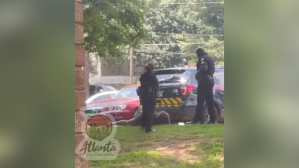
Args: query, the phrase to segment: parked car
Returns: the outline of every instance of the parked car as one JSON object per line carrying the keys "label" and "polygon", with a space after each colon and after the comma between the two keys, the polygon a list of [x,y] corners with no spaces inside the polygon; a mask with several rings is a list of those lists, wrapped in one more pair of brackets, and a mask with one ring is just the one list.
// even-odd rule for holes
{"label": "parked car", "polygon": [[215,73],[214,74],[214,79],[215,83],[213,92],[214,94],[214,98],[219,102],[222,109],[223,111],[224,107],[224,69],[216,69]]}
{"label": "parked car", "polygon": [[93,110],[97,113],[108,113],[112,115],[115,119],[116,121],[121,120],[128,120],[133,118],[137,112],[140,101],[138,96],[136,90],[139,85],[131,85],[122,89],[109,99],[99,100],[94,101],[88,104],[87,106],[87,110]]}
{"label": "parked car", "polygon": [[98,93],[108,91],[115,91],[118,90],[113,87],[114,86],[103,85],[97,84],[95,85],[89,85],[89,95],[92,96]]}
{"label": "parked car", "polygon": [[[157,95],[156,102],[156,110],[160,111],[164,110],[170,114],[172,120],[189,121],[194,117],[197,101],[197,82],[195,78],[196,68],[194,67],[178,67],[174,68],[159,69],[154,71],[159,81],[160,85],[160,89]],[[137,113],[139,104],[139,98],[136,92],[136,90],[139,85],[132,85],[122,89],[110,99],[94,101],[87,105],[87,110],[93,110],[97,113],[103,112],[112,114],[116,120],[129,119],[133,118],[136,113]],[[224,109],[224,69],[215,69],[214,79],[215,83],[214,90],[214,95],[216,99],[220,102],[222,108]],[[204,115],[208,115],[206,112]]]}
{"label": "parked car", "polygon": [[[172,119],[183,121],[190,121],[194,117],[197,101],[197,82],[195,78],[196,71],[196,67],[177,67],[173,68],[160,69],[154,70],[154,74],[156,74],[160,84],[160,89],[157,95],[156,104],[156,110],[159,111],[163,110],[169,113]],[[216,69],[214,77],[215,84],[214,91],[215,98],[221,103],[223,109],[225,104],[223,103],[224,97],[224,69]],[[207,113],[203,115],[208,115]]]}
{"label": "parked car", "polygon": [[101,92],[94,95],[90,97],[86,100],[86,104],[88,104],[94,101],[99,100],[112,98],[110,97],[114,95],[118,92],[116,89],[115,91],[111,91]]}

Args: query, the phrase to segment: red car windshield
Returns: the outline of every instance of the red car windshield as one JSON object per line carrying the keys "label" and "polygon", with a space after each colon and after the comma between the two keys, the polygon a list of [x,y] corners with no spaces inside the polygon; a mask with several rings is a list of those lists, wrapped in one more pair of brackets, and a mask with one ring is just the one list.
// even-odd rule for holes
{"label": "red car windshield", "polygon": [[137,87],[127,87],[129,88],[125,88],[121,90],[112,97],[112,99],[119,98],[137,98],[138,96],[136,91]]}

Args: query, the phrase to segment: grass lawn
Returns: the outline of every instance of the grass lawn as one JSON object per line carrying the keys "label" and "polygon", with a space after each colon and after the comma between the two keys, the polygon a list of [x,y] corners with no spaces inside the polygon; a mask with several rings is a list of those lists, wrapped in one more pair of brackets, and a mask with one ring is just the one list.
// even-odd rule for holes
{"label": "grass lawn", "polygon": [[224,168],[224,125],[187,125],[183,126],[173,125],[162,125],[153,127],[157,131],[145,135],[144,131],[139,127],[126,126],[124,127],[118,127],[115,139],[119,140],[121,147],[121,151],[115,160],[111,160],[89,161],[89,168],[139,168],[160,167],[165,168],[169,167],[184,168]]}

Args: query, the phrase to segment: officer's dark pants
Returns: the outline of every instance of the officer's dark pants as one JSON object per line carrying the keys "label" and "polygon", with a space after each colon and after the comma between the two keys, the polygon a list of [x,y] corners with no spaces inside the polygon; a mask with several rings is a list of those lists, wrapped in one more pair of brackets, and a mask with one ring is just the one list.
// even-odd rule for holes
{"label": "officer's dark pants", "polygon": [[150,95],[146,97],[142,105],[143,116],[142,117],[142,126],[144,126],[146,132],[151,131],[152,126],[154,117],[155,107],[155,98],[151,95]]}
{"label": "officer's dark pants", "polygon": [[192,121],[192,122],[196,123],[194,122],[204,121],[204,117],[206,117],[203,115],[204,105],[205,100],[208,108],[208,112],[210,116],[210,122],[215,122],[216,118],[214,110],[213,91],[213,85],[204,84],[200,84],[199,86],[198,84],[197,95],[197,103],[196,112],[194,117]]}

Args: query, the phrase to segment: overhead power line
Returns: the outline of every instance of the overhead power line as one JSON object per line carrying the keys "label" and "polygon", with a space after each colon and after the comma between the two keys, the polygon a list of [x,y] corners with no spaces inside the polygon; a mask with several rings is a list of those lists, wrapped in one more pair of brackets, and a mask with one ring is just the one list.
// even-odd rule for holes
{"label": "overhead power line", "polygon": [[203,2],[199,3],[161,3],[159,4],[166,5],[174,5],[178,4],[179,5],[189,5],[204,4],[213,4],[224,3],[222,2]]}
{"label": "overhead power line", "polygon": [[[158,44],[141,44],[139,45],[149,46],[153,46],[168,45],[193,45],[198,44],[196,45],[201,44],[203,43],[160,43]],[[220,42],[209,42],[205,44],[216,44],[225,43],[222,41],[218,41]]]}
{"label": "overhead power line", "polygon": [[157,44],[140,44],[142,45],[149,46],[153,46],[166,45],[175,45],[184,44],[188,45],[191,44],[189,45],[193,44],[191,45],[197,44],[201,44],[199,43],[161,43]]}
{"label": "overhead power line", "polygon": [[134,49],[134,51],[139,52],[141,52],[150,54],[161,53],[165,53],[163,54],[168,53],[176,54],[187,55],[197,55],[195,54],[182,53],[178,52],[164,51],[158,51],[148,50],[144,50]]}
{"label": "overhead power line", "polygon": [[221,34],[189,34],[185,33],[187,34],[183,33],[168,33],[156,32],[152,32],[150,33],[158,34],[162,34],[169,35],[167,34],[173,35],[171,34],[176,35],[185,35],[200,36],[220,36],[221,37],[225,35]]}

